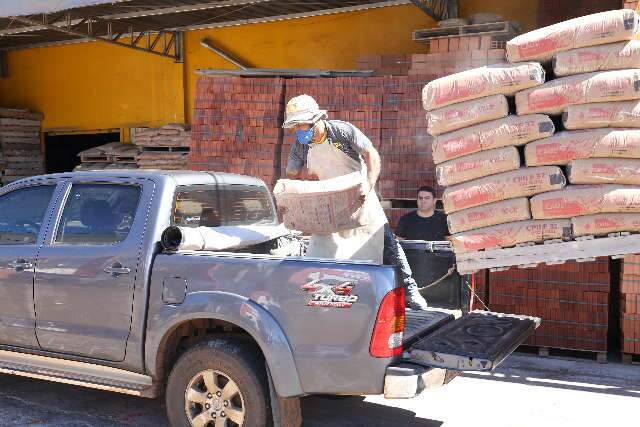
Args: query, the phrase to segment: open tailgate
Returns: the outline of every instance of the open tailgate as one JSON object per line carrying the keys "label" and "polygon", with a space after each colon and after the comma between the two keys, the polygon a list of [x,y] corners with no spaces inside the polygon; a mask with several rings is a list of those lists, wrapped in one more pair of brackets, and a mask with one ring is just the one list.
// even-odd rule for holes
{"label": "open tailgate", "polygon": [[405,360],[432,367],[458,371],[490,371],[498,365],[533,333],[540,324],[540,318],[480,311],[474,311],[460,318],[440,323],[439,327],[420,338],[406,349]]}

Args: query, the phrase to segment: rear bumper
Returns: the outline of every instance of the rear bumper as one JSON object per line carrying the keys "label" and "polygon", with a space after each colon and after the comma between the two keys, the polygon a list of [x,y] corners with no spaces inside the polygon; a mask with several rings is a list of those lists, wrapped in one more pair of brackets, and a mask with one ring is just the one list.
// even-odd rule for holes
{"label": "rear bumper", "polygon": [[415,397],[425,390],[438,388],[450,382],[458,373],[440,368],[435,368],[427,367],[412,363],[405,362],[395,366],[391,366],[387,368],[385,376],[384,389],[384,397],[388,399],[406,399]]}

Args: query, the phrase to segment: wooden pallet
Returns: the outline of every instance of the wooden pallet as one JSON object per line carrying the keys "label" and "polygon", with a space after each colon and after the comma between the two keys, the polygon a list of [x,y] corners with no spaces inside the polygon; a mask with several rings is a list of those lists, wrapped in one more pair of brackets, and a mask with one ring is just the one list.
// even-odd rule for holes
{"label": "wooden pallet", "polygon": [[539,357],[574,360],[594,360],[598,363],[604,364],[607,363],[607,355],[606,351],[601,351],[578,349],[555,347],[542,346],[522,345],[516,350],[525,353],[532,353],[532,351],[536,351]]}
{"label": "wooden pallet", "polygon": [[516,36],[521,30],[520,24],[508,20],[503,22],[447,27],[415,30],[413,33],[413,41],[420,42],[428,42],[432,40],[437,39],[466,36],[478,36],[489,35],[498,38],[510,39]]}
{"label": "wooden pallet", "polygon": [[623,353],[622,356],[622,363],[627,365],[634,364],[640,364],[640,354],[628,353]]}
{"label": "wooden pallet", "polygon": [[531,268],[541,264],[553,265],[572,260],[583,262],[592,261],[595,257],[608,256],[616,258],[628,254],[640,253],[640,234],[615,233],[606,237],[596,238],[592,236],[584,236],[572,241],[560,241],[554,240],[538,244],[507,248],[492,249],[477,252],[461,253],[456,254],[457,269],[460,274],[470,274],[480,270],[487,269],[498,271],[514,267]]}

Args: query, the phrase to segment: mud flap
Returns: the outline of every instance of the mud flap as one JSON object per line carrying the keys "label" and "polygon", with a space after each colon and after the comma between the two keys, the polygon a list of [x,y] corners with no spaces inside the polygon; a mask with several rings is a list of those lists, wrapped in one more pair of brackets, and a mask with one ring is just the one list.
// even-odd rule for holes
{"label": "mud flap", "polygon": [[408,356],[405,360],[432,367],[443,368],[456,371],[491,371],[497,366],[534,332],[540,324],[539,318],[481,311],[474,311],[459,319],[449,322],[434,332],[421,339],[407,349]]}

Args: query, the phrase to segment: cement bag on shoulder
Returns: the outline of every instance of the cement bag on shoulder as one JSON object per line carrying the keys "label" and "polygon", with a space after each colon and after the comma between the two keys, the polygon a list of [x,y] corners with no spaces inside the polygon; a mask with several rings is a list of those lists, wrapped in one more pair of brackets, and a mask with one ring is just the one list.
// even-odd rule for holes
{"label": "cement bag on shoulder", "polygon": [[352,229],[365,225],[366,220],[361,208],[363,204],[360,200],[360,195],[365,193],[366,183],[361,173],[355,172],[350,174],[323,181],[306,181],[282,179],[277,182],[273,191],[278,207],[284,208],[284,223],[287,228],[311,234],[325,234]]}
{"label": "cement bag on shoulder", "polygon": [[535,30],[518,36],[507,42],[506,47],[507,60],[512,63],[526,61],[549,61],[555,53],[572,49],[633,39],[638,27],[638,17],[634,10],[624,9],[598,13],[569,20]]}
{"label": "cement bag on shoulder", "polygon": [[459,211],[446,216],[449,230],[452,234],[470,230],[480,228],[506,223],[530,219],[531,217],[528,198],[525,197],[501,201]]}
{"label": "cement bag on shoulder", "polygon": [[607,213],[605,214],[598,214],[575,217],[571,219],[573,231],[573,235],[577,237],[581,236],[592,235],[596,236],[619,232],[636,232],[640,231],[640,214],[636,213]]}
{"label": "cement bag on shoulder", "polygon": [[518,169],[520,166],[520,155],[516,147],[505,147],[483,151],[458,158],[437,165],[436,170],[436,177],[439,185],[444,186],[448,186],[495,174]]}
{"label": "cement bag on shoulder", "polygon": [[566,51],[556,54],[553,59],[553,65],[554,71],[557,76],[563,76],[601,71],[640,68],[640,41],[634,40],[622,42],[588,47]]}
{"label": "cement bag on shoulder", "polygon": [[173,226],[167,227],[161,237],[161,242],[164,248],[169,251],[176,251],[187,250],[198,251],[202,250],[209,251],[221,251],[246,247],[266,242],[290,234],[289,230],[282,225],[253,225],[249,226],[198,227],[194,228]]}
{"label": "cement bag on shoulder", "polygon": [[490,96],[451,105],[434,110],[428,112],[426,116],[427,124],[427,131],[430,135],[435,136],[474,125],[480,123],[508,116],[509,110],[507,99],[504,95],[493,95]]}
{"label": "cement bag on shoulder", "polygon": [[429,111],[457,103],[497,94],[512,95],[519,91],[540,85],[545,82],[545,72],[539,63],[524,63],[522,64],[497,64],[473,69],[457,73],[431,81],[423,88],[422,95],[424,108]]}
{"label": "cement bag on shoulder", "polygon": [[446,214],[490,203],[508,199],[531,196],[536,194],[563,188],[567,182],[559,167],[522,168],[518,170],[494,175],[446,188],[442,198]]}
{"label": "cement bag on shoulder", "polygon": [[599,213],[634,212],[640,213],[640,188],[636,187],[615,185],[599,185],[595,186],[571,186],[562,190],[538,195],[530,199],[532,215],[534,219],[566,218]]}
{"label": "cement bag on shoulder", "polygon": [[569,105],[603,102],[631,100],[640,98],[640,70],[635,69],[589,73],[565,77],[550,81],[541,86],[516,93],[516,106],[518,115],[537,113],[544,113],[554,115],[558,115],[565,111]]}
{"label": "cement bag on shoulder", "polygon": [[566,165],[572,160],[590,158],[640,158],[640,129],[608,129],[604,128],[579,131],[563,131],[543,140],[531,142],[525,148],[525,161],[527,166],[560,165]]}
{"label": "cement bag on shoulder", "polygon": [[563,124],[565,128],[570,130],[613,127],[616,128],[640,128],[640,101],[635,100],[633,101],[626,101],[595,103],[568,106],[567,109],[563,114]]}
{"label": "cement bag on shoulder", "polygon": [[540,115],[516,116],[512,115],[502,119],[495,120],[437,136],[432,143],[433,160],[435,164],[482,151],[509,146],[520,146],[534,140],[551,136],[556,130],[549,116]]}
{"label": "cement bag on shoulder", "polygon": [[633,159],[597,158],[595,159],[584,159],[571,161],[567,167],[567,177],[570,183],[575,184],[615,184],[640,185],[640,160]]}
{"label": "cement bag on shoulder", "polygon": [[454,252],[461,253],[477,251],[496,248],[511,247],[521,243],[525,243],[529,242],[538,243],[548,240],[559,239],[569,239],[571,236],[571,224],[570,220],[527,220],[473,230],[461,233],[448,237],[452,244]]}

